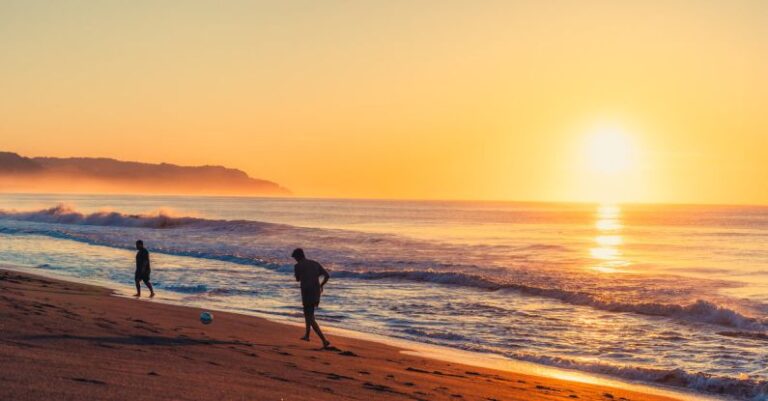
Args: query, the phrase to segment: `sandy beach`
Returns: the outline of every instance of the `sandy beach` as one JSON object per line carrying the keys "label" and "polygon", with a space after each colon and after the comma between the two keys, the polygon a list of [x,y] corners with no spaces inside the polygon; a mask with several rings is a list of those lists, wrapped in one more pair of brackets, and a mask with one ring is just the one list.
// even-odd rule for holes
{"label": "sandy beach", "polygon": [[670,398],[587,384],[478,368],[407,355],[390,346],[373,342],[332,336],[336,351],[320,350],[317,342],[308,343],[298,340],[302,329],[255,317],[217,312],[214,324],[205,326],[197,322],[198,309],[111,296],[108,289],[3,270],[0,274],[0,399],[7,400],[170,400],[534,400],[583,400],[662,401]]}

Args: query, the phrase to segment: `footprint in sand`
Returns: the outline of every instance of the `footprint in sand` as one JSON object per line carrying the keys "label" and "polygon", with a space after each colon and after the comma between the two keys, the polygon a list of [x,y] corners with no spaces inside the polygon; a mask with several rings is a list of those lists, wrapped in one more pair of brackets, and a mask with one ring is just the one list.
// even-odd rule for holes
{"label": "footprint in sand", "polygon": [[149,327],[139,325],[135,325],[134,328],[135,328],[148,331],[154,333],[160,333],[160,331],[156,329]]}
{"label": "footprint in sand", "polygon": [[395,393],[399,393],[390,387],[385,385],[377,384],[369,382],[365,382],[364,384],[363,382],[363,387],[367,389],[376,391],[380,392]]}
{"label": "footprint in sand", "polygon": [[108,383],[99,380],[84,378],[70,378],[70,380],[71,380],[83,383],[92,384],[105,385]]}
{"label": "footprint in sand", "polygon": [[104,318],[99,317],[95,319],[96,322],[107,325],[111,325],[112,326],[117,325],[117,322],[109,320]]}
{"label": "footprint in sand", "polygon": [[330,373],[326,376],[328,379],[335,380],[355,380],[354,378],[346,376],[340,375],[334,373]]}
{"label": "footprint in sand", "polygon": [[290,380],[280,377],[267,374],[262,374],[260,375],[270,379],[282,382],[290,382]]}

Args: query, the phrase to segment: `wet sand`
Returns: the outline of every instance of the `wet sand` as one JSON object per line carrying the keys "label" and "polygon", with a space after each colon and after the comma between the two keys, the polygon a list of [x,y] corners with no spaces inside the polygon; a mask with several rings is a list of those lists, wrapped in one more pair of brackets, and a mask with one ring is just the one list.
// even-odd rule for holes
{"label": "wet sand", "polygon": [[0,272],[0,400],[219,400],[509,400],[662,401],[670,398],[601,386],[474,367],[409,355],[392,346],[364,340],[329,336],[337,350],[321,350],[316,336],[310,344],[299,339],[304,329],[250,316],[216,312],[214,324],[206,326],[198,322],[199,309],[111,296],[109,289],[78,284],[4,270]]}

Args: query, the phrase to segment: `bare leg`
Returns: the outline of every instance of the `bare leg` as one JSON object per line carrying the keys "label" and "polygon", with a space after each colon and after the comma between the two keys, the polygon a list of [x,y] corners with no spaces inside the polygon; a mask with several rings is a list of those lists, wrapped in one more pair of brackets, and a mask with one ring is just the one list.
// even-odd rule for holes
{"label": "bare leg", "polygon": [[307,338],[309,335],[309,327],[311,326],[323,342],[323,348],[327,348],[330,344],[330,343],[326,338],[322,332],[315,318],[315,309],[314,305],[309,307],[305,307],[305,311],[307,311],[310,313],[305,313],[305,316],[307,316]]}
{"label": "bare leg", "polygon": [[150,298],[155,296],[155,295],[152,284],[147,280],[144,281],[144,282],[149,289],[150,291]]}
{"label": "bare leg", "polygon": [[313,315],[311,325],[314,330],[323,342],[323,348],[327,348],[330,344],[330,343],[323,334]]}
{"label": "bare leg", "polygon": [[311,323],[313,319],[314,309],[310,306],[304,306],[303,312],[304,310],[305,324],[305,334],[301,339],[305,341],[309,341],[310,337],[310,331]]}
{"label": "bare leg", "polygon": [[140,297],[141,295],[140,279],[135,281],[136,289],[136,294],[133,295],[136,297]]}

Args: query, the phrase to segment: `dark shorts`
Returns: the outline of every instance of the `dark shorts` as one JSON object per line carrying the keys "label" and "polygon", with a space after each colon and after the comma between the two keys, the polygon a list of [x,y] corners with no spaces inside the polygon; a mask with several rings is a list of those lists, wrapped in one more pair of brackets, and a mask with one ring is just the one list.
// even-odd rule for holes
{"label": "dark shorts", "polygon": [[136,271],[135,274],[135,281],[143,281],[148,282],[150,279],[150,273],[152,273],[148,270],[143,272]]}
{"label": "dark shorts", "polygon": [[318,307],[320,300],[320,288],[302,288],[301,290],[302,302],[303,306],[309,306]]}

